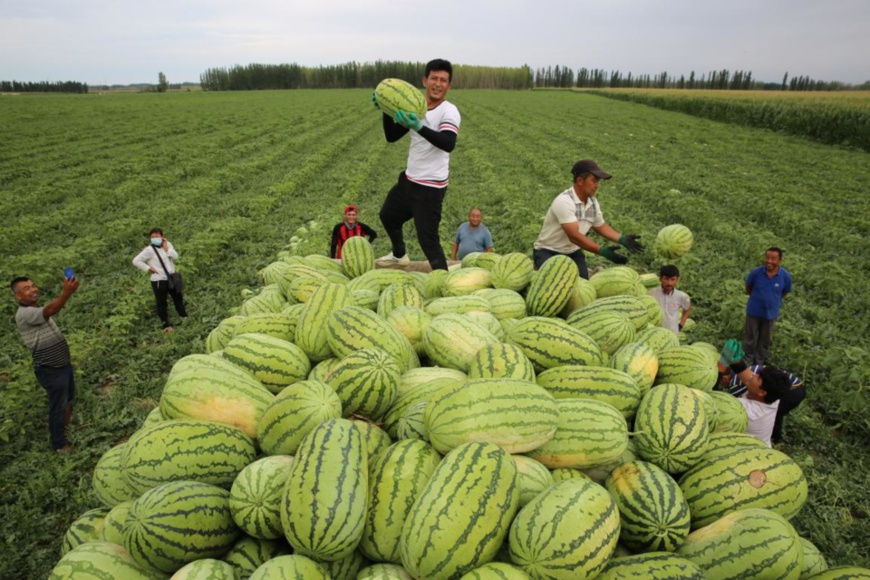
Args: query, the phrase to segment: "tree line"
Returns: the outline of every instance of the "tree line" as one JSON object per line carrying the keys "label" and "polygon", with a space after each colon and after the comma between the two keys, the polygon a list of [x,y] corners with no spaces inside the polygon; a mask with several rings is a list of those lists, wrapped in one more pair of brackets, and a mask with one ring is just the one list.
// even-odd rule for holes
{"label": "tree line", "polygon": [[52,92],[69,93],[86,94],[89,90],[88,84],[74,81],[62,81],[50,82],[46,81],[34,82],[8,81],[4,80],[0,82],[0,92]]}
{"label": "tree line", "polygon": [[[398,78],[418,86],[425,72],[425,62],[378,61],[370,63],[359,63],[354,61],[338,65],[304,66],[295,63],[287,64],[252,64],[208,69],[199,76],[202,90],[257,90],[280,89],[349,88],[374,88],[383,78]],[[533,88],[533,77],[530,67],[496,67],[461,65],[453,65],[453,88],[524,89]]]}

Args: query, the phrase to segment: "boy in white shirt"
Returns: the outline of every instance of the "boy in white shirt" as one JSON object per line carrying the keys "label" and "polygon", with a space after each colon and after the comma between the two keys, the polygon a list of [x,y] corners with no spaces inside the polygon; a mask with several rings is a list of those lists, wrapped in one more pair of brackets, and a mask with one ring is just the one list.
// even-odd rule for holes
{"label": "boy in white shirt", "polygon": [[670,330],[677,336],[690,316],[692,309],[691,300],[687,294],[676,289],[680,277],[679,269],[673,265],[665,265],[660,268],[659,274],[661,287],[649,290],[648,294],[656,299],[662,310],[663,314],[661,326]]}

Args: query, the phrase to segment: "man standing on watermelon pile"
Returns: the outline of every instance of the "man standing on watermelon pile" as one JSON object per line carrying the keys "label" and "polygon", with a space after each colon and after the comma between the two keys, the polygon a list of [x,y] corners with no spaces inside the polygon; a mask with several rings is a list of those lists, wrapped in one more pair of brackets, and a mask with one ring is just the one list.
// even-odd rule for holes
{"label": "man standing on watermelon pile", "polygon": [[746,318],[743,341],[743,348],[746,354],[748,364],[764,364],[771,344],[773,327],[778,317],[783,298],[792,290],[792,278],[789,272],[780,266],[782,259],[782,250],[777,247],[769,247],[765,253],[764,264],[753,269],[745,279],[745,291],[749,296],[746,309]]}
{"label": "man standing on watermelon pile", "polygon": [[70,423],[72,402],[75,394],[74,374],[68,344],[63,334],[53,319],[79,287],[79,280],[73,276],[64,279],[62,293],[44,307],[39,307],[39,288],[28,277],[17,277],[11,283],[11,289],[19,304],[15,320],[23,341],[31,352],[37,381],[45,390],[49,399],[49,427],[51,447],[58,452],[71,451],[72,447],[66,440],[65,429]]}
{"label": "man standing on watermelon pile", "polygon": [[634,254],[645,249],[639,241],[640,235],[622,235],[605,222],[600,206],[595,196],[602,180],[611,179],[611,174],[603,171],[594,160],[577,161],[572,167],[573,185],[555,197],[547,213],[540,234],[534,244],[534,265],[537,270],[548,259],[556,255],[567,255],[577,264],[580,276],[589,279],[584,250],[600,255],[617,264],[628,263],[628,257],[618,254],[619,246],[599,246],[586,235],[591,228],[603,238],[622,245]]}
{"label": "man standing on watermelon pile", "polygon": [[781,442],[784,419],[785,415],[798,406],[806,396],[806,391],[801,379],[789,372],[770,366],[754,365],[748,367],[743,360],[745,354],[738,341],[730,338],[723,348],[719,364],[719,381],[716,389],[726,391],[739,399],[748,414],[748,423],[747,432],[769,445]]}
{"label": "man standing on watermelon pile", "polygon": [[383,263],[404,264],[409,262],[402,230],[404,224],[413,218],[419,243],[432,269],[447,270],[447,261],[440,243],[439,232],[443,202],[448,183],[450,154],[455,147],[461,118],[458,109],[445,99],[452,82],[452,64],[444,59],[436,59],[427,63],[423,80],[428,111],[422,120],[414,112],[397,111],[393,118],[383,114],[383,129],[387,142],[394,143],[411,131],[411,139],[406,170],[399,174],[398,180],[388,193],[380,211],[380,219],[392,243],[392,252],[376,260]]}
{"label": "man standing on watermelon pile", "polygon": [[347,205],[344,211],[344,220],[336,225],[333,229],[330,251],[330,257],[341,259],[341,251],[344,243],[348,238],[356,236],[361,236],[367,239],[372,244],[377,237],[377,233],[372,228],[365,224],[357,221],[358,213],[357,205]]}

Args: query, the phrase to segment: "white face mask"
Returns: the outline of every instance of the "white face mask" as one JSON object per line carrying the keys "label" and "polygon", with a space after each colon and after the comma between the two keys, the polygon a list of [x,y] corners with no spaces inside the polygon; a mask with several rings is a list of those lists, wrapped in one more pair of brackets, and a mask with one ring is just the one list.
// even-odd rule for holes
{"label": "white face mask", "polygon": [[163,238],[159,237],[157,238],[151,238],[151,245],[156,246],[161,246],[163,241]]}

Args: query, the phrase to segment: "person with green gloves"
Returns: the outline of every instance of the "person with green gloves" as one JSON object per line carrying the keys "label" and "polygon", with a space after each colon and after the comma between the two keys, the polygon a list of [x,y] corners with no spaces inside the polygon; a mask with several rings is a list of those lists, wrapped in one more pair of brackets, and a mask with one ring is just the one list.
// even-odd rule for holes
{"label": "person with green gloves", "polygon": [[622,235],[605,222],[596,194],[602,180],[610,179],[612,175],[602,170],[595,161],[587,159],[576,162],[572,167],[573,185],[555,197],[547,213],[540,233],[534,244],[534,263],[536,270],[548,259],[556,255],[566,255],[576,262],[581,278],[589,279],[584,250],[599,255],[616,264],[628,263],[628,257],[618,253],[619,245],[599,245],[587,236],[590,228],[605,239],[622,245],[632,253],[642,252],[644,247],[639,240],[641,236],[632,234]]}

